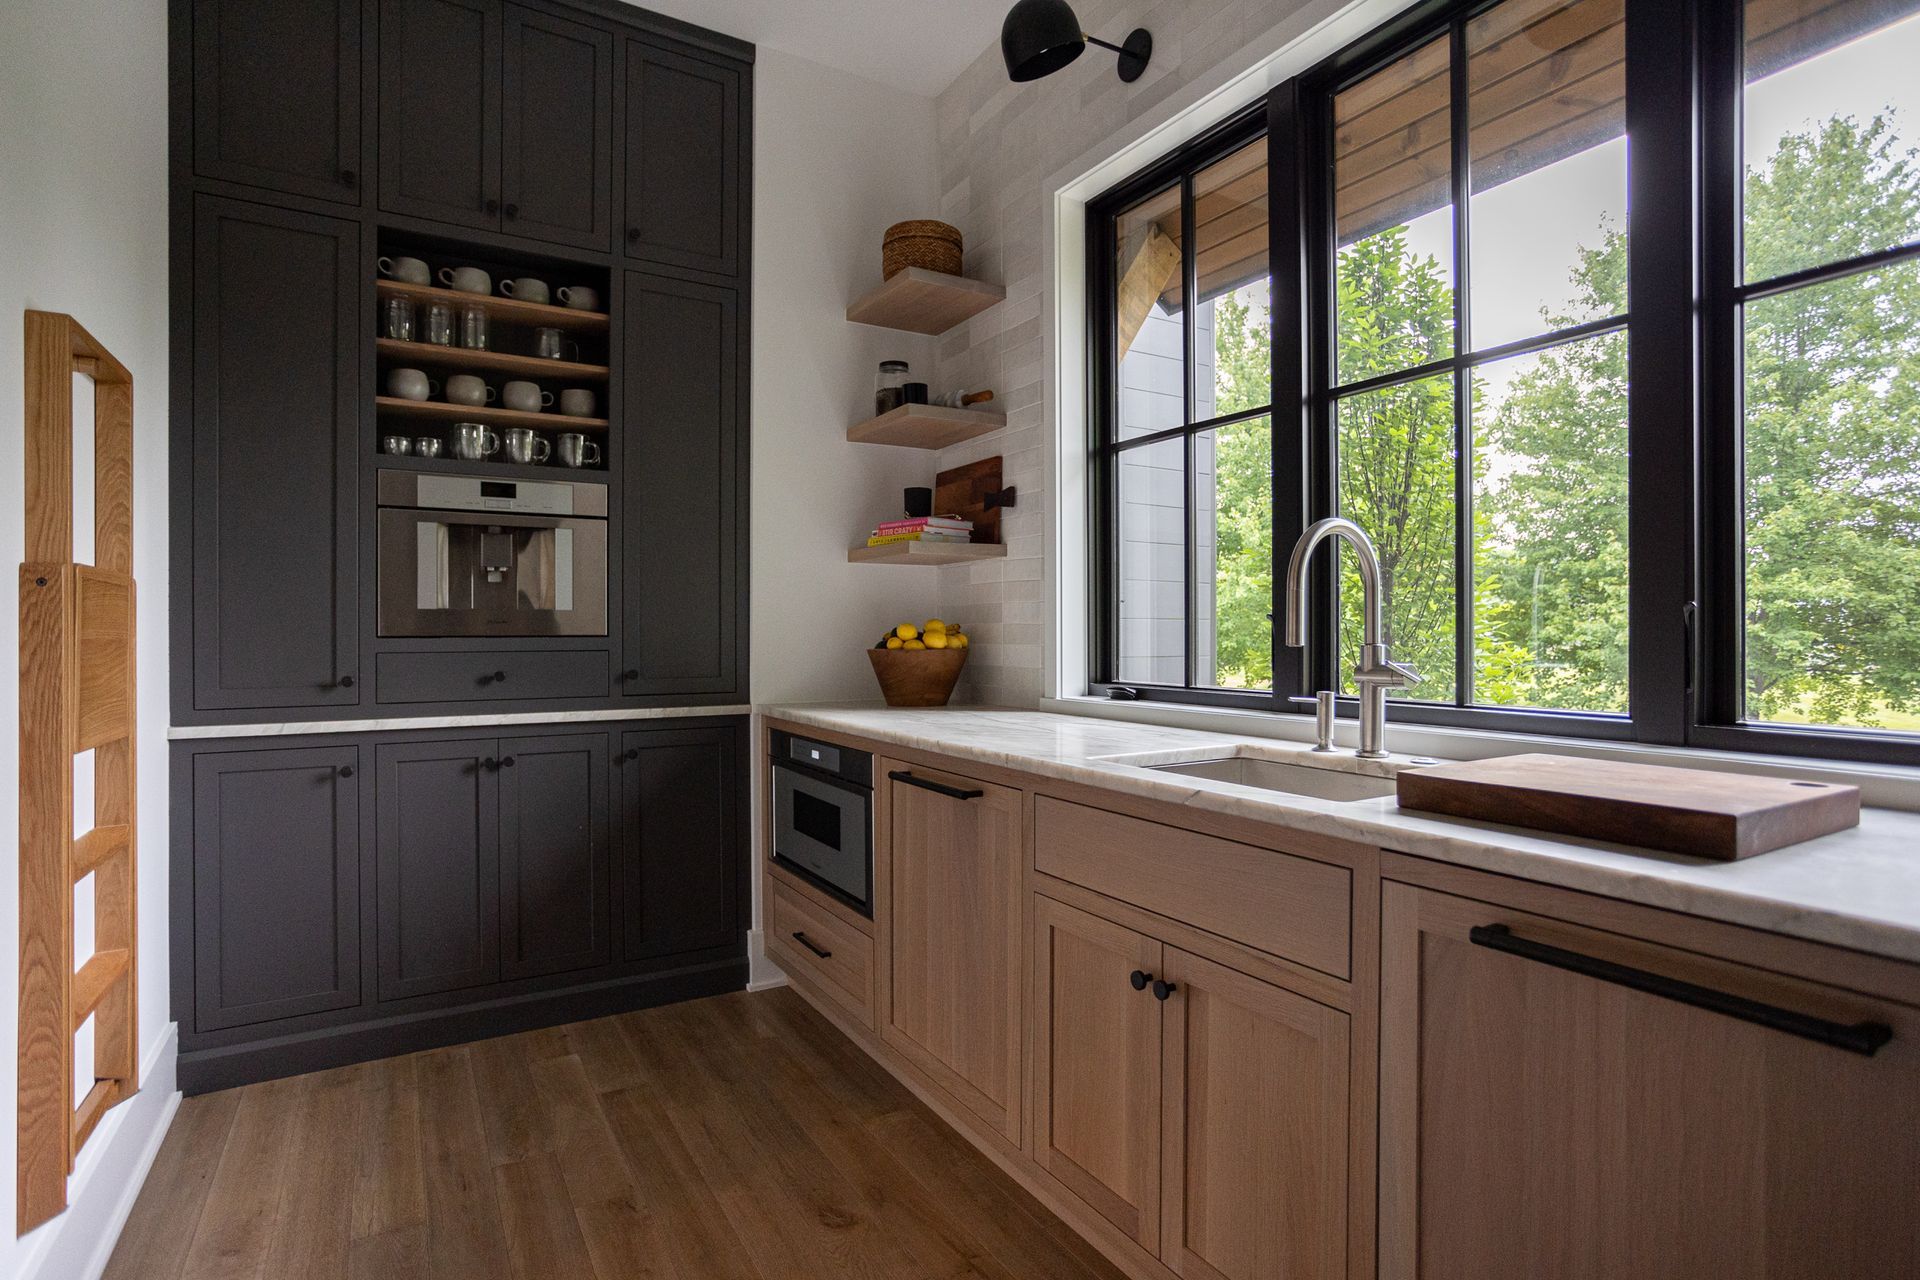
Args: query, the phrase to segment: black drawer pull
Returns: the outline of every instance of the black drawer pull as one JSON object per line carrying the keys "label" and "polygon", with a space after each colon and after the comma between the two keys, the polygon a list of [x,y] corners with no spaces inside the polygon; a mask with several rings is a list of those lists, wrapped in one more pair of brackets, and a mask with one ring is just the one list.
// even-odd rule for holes
{"label": "black drawer pull", "polygon": [[791,936],[819,958],[824,959],[831,958],[832,952],[819,946],[807,937],[803,931],[794,931]]}
{"label": "black drawer pull", "polygon": [[908,784],[956,799],[967,800],[979,798],[985,794],[981,789],[962,789],[917,777],[907,771],[890,771],[888,775],[890,779]]}
{"label": "black drawer pull", "polygon": [[1156,999],[1163,1002],[1169,999],[1172,994],[1178,990],[1176,983],[1156,979],[1152,984],[1153,994]]}
{"label": "black drawer pull", "polygon": [[1470,928],[1471,943],[1783,1032],[1869,1057],[1892,1039],[1892,1029],[1884,1024],[1870,1021],[1848,1025],[1772,1005],[1514,935],[1507,925],[1495,924]]}
{"label": "black drawer pull", "polygon": [[1130,984],[1135,991],[1144,991],[1153,978],[1152,974],[1136,969],[1129,976]]}

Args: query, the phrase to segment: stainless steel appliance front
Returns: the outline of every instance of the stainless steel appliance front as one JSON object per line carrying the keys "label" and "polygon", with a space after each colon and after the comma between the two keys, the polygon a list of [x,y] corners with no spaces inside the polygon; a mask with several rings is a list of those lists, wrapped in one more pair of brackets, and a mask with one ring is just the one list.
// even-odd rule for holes
{"label": "stainless steel appliance front", "polygon": [[606,486],[592,483],[496,480],[429,473],[381,471],[378,478],[379,635],[402,637],[525,636],[586,636],[607,634],[607,559]]}
{"label": "stainless steel appliance front", "polygon": [[777,730],[771,734],[773,792],[773,860],[871,918],[872,912],[872,756],[867,753],[802,739]]}

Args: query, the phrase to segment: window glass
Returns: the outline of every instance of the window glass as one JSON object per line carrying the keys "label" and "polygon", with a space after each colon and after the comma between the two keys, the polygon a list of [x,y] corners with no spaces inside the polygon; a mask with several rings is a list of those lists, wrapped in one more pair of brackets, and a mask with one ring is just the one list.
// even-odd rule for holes
{"label": "window glass", "polygon": [[1119,621],[1116,679],[1128,682],[1182,685],[1186,682],[1186,571],[1185,437],[1177,437],[1123,451],[1112,461],[1116,473],[1119,588]]}
{"label": "window glass", "polygon": [[1745,174],[1745,277],[1755,282],[1920,239],[1920,199],[1915,196],[1920,136],[1920,0],[1748,0],[1745,6],[1745,87],[1742,130]]}
{"label": "window glass", "polygon": [[1202,684],[1235,689],[1268,689],[1272,687],[1273,532],[1271,419],[1258,417],[1206,430],[1195,434],[1194,577],[1198,620],[1196,678]]}
{"label": "window glass", "polygon": [[1266,406],[1271,400],[1270,293],[1267,140],[1263,137],[1194,175],[1194,231],[1198,304],[1195,309],[1196,343],[1199,359],[1195,374],[1195,422]]}
{"label": "window glass", "polygon": [[[1466,23],[1470,173],[1471,346],[1482,350],[1625,312],[1625,254],[1610,247],[1626,235],[1626,189],[1624,0],[1509,0]],[[1599,265],[1618,271],[1617,279],[1595,279]]]}
{"label": "window glass", "polygon": [[[1373,538],[1381,567],[1381,585],[1388,603],[1384,624],[1395,660],[1415,666],[1424,682],[1407,689],[1389,690],[1390,696],[1444,702],[1453,699],[1454,675],[1456,505],[1454,499],[1455,444],[1453,375],[1443,374],[1344,397],[1336,406],[1340,514],[1360,525]],[[1343,544],[1327,543],[1317,555],[1340,553],[1340,669],[1351,693],[1350,675],[1361,646],[1363,597],[1352,554]]]}
{"label": "window glass", "polygon": [[1181,290],[1182,277],[1181,204],[1178,186],[1139,203],[1116,218],[1116,328],[1119,380],[1115,438],[1122,441],[1178,427],[1185,423],[1185,347]]}
{"label": "window glass", "polygon": [[1473,376],[1474,470],[1474,700],[1477,704],[1624,714],[1627,709],[1628,563],[1627,338],[1616,331],[1481,366]]}
{"label": "window glass", "polygon": [[[1751,720],[1920,730],[1920,259],[1753,301],[1744,309],[1746,713]],[[1905,198],[1920,199],[1920,174],[1909,180]],[[1898,188],[1888,188],[1882,198],[1901,198]]]}
{"label": "window glass", "polygon": [[1452,354],[1454,266],[1451,190],[1451,137],[1448,42],[1442,36],[1334,96],[1334,220],[1338,252],[1336,381],[1342,385],[1428,363]]}

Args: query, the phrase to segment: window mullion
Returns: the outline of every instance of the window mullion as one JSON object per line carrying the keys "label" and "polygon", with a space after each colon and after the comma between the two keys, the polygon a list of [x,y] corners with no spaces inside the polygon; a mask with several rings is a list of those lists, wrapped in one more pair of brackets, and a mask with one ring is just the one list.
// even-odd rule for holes
{"label": "window mullion", "polygon": [[[1198,284],[1196,230],[1192,169],[1181,177],[1182,277],[1183,424],[1191,425],[1197,417],[1196,379],[1198,374],[1196,309]],[[1195,559],[1198,543],[1196,490],[1196,436],[1190,429],[1183,438],[1183,517],[1184,538],[1182,552],[1185,636],[1184,643],[1184,685],[1190,689],[1197,686],[1198,590]]]}
{"label": "window mullion", "polygon": [[1308,481],[1310,465],[1307,364],[1307,283],[1305,267],[1309,218],[1304,217],[1306,197],[1314,188],[1305,159],[1310,150],[1300,81],[1294,78],[1273,91],[1269,100],[1269,257],[1271,282],[1270,343],[1272,358],[1272,554],[1270,603],[1275,706],[1290,711],[1289,697],[1308,693],[1306,650],[1284,645],[1284,571],[1291,549],[1308,523]]}
{"label": "window mullion", "polygon": [[1457,18],[1450,27],[1451,196],[1453,207],[1455,369],[1454,373],[1455,485],[1455,705],[1466,706],[1474,702],[1474,578],[1473,498],[1474,446],[1471,394],[1472,373],[1464,359],[1471,350],[1470,187],[1469,72],[1465,19]]}

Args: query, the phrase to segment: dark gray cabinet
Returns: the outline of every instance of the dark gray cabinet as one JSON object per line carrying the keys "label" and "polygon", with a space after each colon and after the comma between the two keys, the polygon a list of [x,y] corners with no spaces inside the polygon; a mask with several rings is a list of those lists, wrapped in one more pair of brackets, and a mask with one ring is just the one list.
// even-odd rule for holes
{"label": "dark gray cabinet", "polygon": [[626,695],[744,695],[744,597],[741,556],[745,487],[740,294],[731,288],[628,271],[625,284],[624,385],[621,461],[625,583],[621,692]]}
{"label": "dark gray cabinet", "polygon": [[382,0],[380,7],[379,136],[380,206],[386,211],[495,230],[500,223],[501,28],[496,0]]}
{"label": "dark gray cabinet", "polygon": [[625,244],[630,256],[673,266],[731,276],[740,274],[747,183],[743,121],[747,102],[739,65],[717,62],[633,38],[625,50],[626,125]]}
{"label": "dark gray cabinet", "polygon": [[611,243],[612,198],[614,38],[610,33],[509,3],[503,12],[504,54],[502,164],[502,228],[509,232],[552,242],[605,251]]}
{"label": "dark gray cabinet", "polygon": [[358,203],[361,198],[361,0],[193,0],[193,167],[198,176],[320,199]]}
{"label": "dark gray cabinet", "polygon": [[349,1007],[360,1002],[358,746],[346,744],[322,748],[205,753],[194,758],[191,779],[192,816],[193,1020],[196,1030],[206,1032]]}
{"label": "dark gray cabinet", "polygon": [[193,706],[199,710],[347,707],[358,705],[357,439],[361,298],[360,227],[352,222],[202,195],[194,202],[191,406],[188,491],[175,519],[191,522],[191,648],[177,659],[193,663]]}
{"label": "dark gray cabinet", "polygon": [[495,741],[488,739],[386,744],[377,747],[375,856],[379,954],[378,992],[382,1001],[485,985],[498,979],[500,920],[498,812],[498,768]]}
{"label": "dark gray cabinet", "polygon": [[623,959],[636,960],[727,946],[740,940],[744,926],[740,828],[745,759],[738,727],[722,724],[681,729],[628,732],[622,736],[620,756]]}
{"label": "dark gray cabinet", "polygon": [[608,826],[608,739],[604,733],[572,734],[502,739],[499,744],[499,832],[503,978],[513,979],[581,969],[606,964],[612,956]]}

